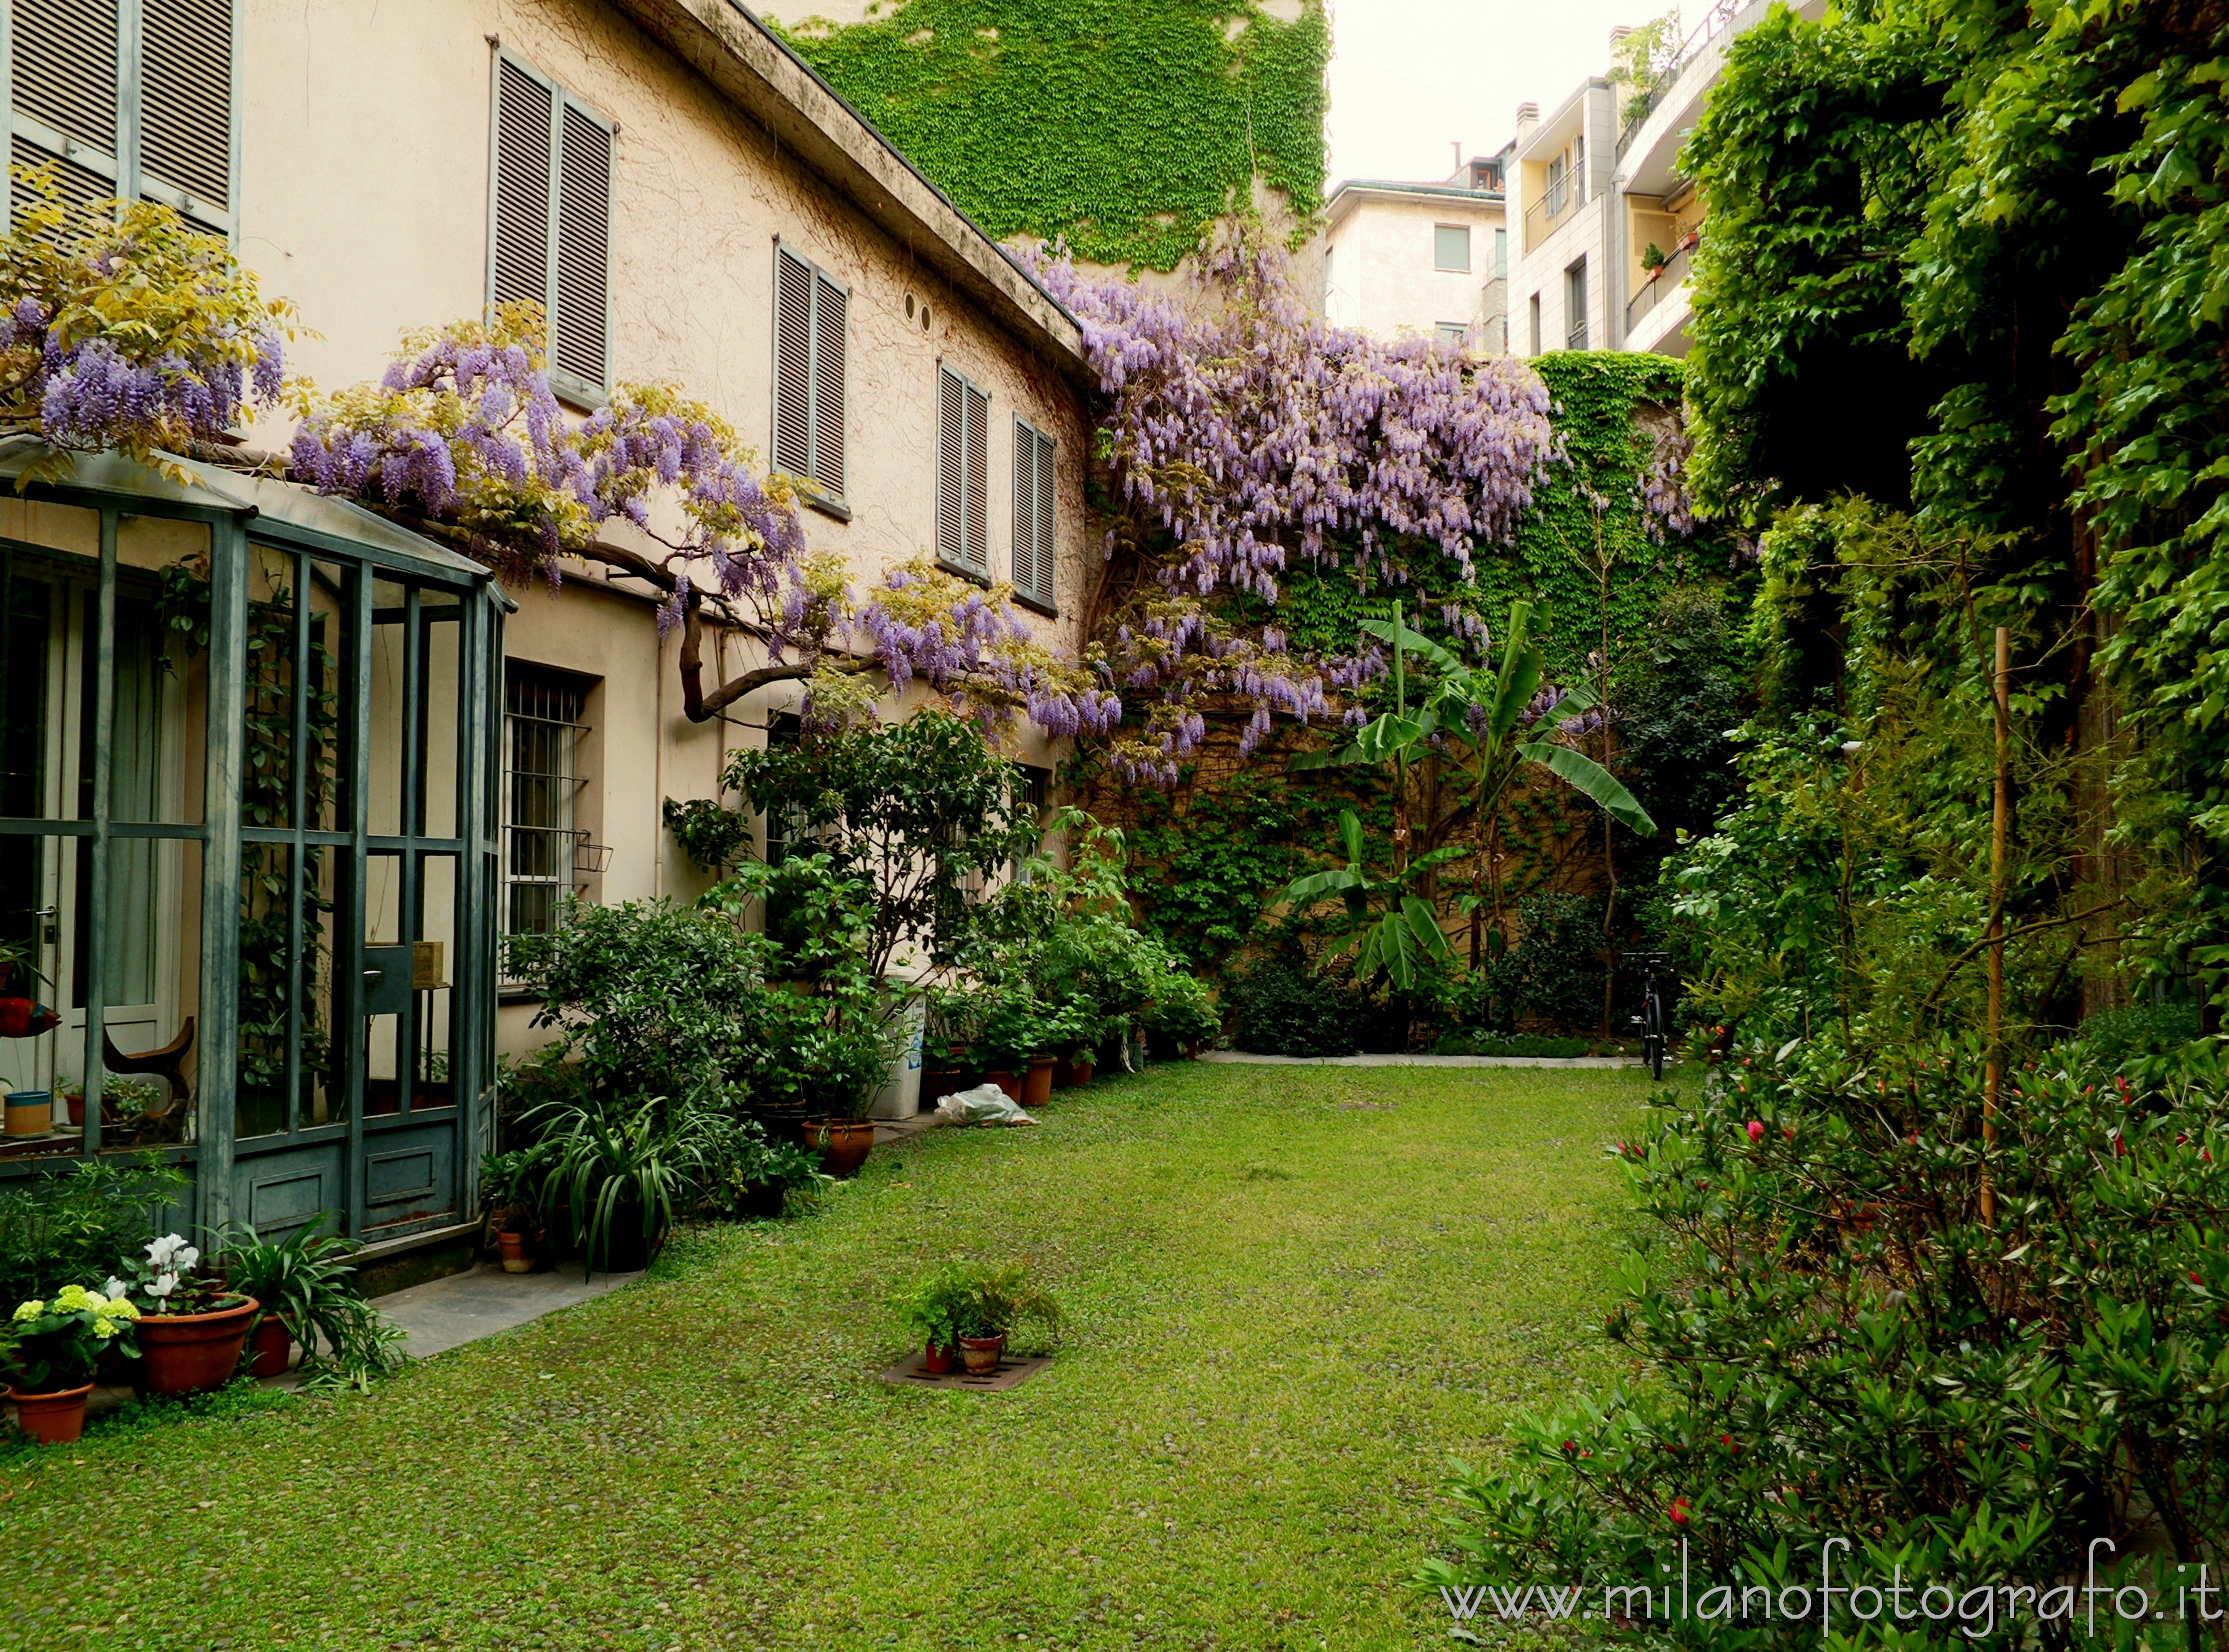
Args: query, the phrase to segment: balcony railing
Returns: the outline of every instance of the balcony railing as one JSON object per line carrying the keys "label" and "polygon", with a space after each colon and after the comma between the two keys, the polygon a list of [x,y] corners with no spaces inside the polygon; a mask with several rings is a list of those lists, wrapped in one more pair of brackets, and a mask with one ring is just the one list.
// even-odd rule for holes
{"label": "balcony railing", "polygon": [[1625,312],[1625,326],[1628,334],[1668,294],[1688,278],[1693,247],[1693,243],[1682,246],[1629,298]]}
{"label": "balcony railing", "polygon": [[1570,179],[1566,178],[1545,192],[1541,198],[1527,208],[1525,216],[1525,250],[1529,253],[1536,249],[1551,232],[1568,218],[1579,202],[1580,193]]}
{"label": "balcony railing", "polygon": [[1729,29],[1748,9],[1752,0],[1713,0],[1702,20],[1685,36],[1673,59],[1659,74],[1637,109],[1631,98],[1628,99],[1614,157],[1622,160],[1631,142],[1697,55]]}

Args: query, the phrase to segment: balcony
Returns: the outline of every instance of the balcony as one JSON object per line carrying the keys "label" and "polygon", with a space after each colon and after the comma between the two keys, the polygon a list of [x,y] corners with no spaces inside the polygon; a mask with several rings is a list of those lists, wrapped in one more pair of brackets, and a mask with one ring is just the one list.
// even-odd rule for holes
{"label": "balcony", "polygon": [[1525,216],[1525,251],[1528,254],[1537,249],[1552,231],[1568,219],[1580,201],[1580,192],[1567,177],[1551,185],[1539,200],[1528,206]]}
{"label": "balcony", "polygon": [[1684,242],[1629,299],[1625,310],[1625,326],[1628,335],[1667,296],[1688,279],[1695,242]]}

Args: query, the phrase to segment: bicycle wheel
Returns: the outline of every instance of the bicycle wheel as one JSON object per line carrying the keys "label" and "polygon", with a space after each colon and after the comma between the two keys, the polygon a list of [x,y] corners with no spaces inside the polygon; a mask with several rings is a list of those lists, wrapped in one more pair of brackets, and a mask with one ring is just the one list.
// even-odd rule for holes
{"label": "bicycle wheel", "polygon": [[1666,1055],[1666,1042],[1661,1000],[1652,988],[1645,999],[1643,1009],[1643,1057],[1652,1073],[1652,1081],[1661,1081]]}

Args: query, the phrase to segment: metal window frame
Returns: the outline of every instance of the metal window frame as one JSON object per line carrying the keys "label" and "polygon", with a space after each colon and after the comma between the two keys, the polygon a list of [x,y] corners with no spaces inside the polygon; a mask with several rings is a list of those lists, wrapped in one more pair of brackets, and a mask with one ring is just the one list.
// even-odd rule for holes
{"label": "metal window frame", "polygon": [[[1438,222],[1434,223],[1435,244],[1434,270],[1437,273],[1468,273],[1472,272],[1472,226],[1466,224]],[[1449,265],[1440,260],[1439,239],[1442,232],[1457,231],[1464,237],[1464,261],[1460,265]]]}
{"label": "metal window frame", "polygon": [[[551,98],[550,146],[546,178],[548,204],[544,238],[544,292],[545,354],[549,384],[563,401],[592,411],[608,404],[613,386],[613,305],[612,212],[615,196],[620,125],[519,54],[499,43],[491,47],[489,77],[489,125],[485,230],[484,309],[492,309],[495,300],[502,66],[508,62],[545,90]],[[604,296],[604,381],[594,382],[558,367],[555,362],[557,267],[564,114],[569,106],[603,129],[610,140],[610,170],[606,193]]]}
{"label": "metal window frame", "polygon": [[117,0],[116,125],[111,150],[104,153],[61,133],[14,106],[13,94],[14,20],[11,7],[0,4],[0,106],[6,110],[8,138],[22,138],[43,151],[109,179],[116,198],[130,201],[147,199],[172,208],[197,228],[221,234],[235,250],[241,241],[242,47],[246,0],[232,0],[228,100],[228,208],[221,212],[162,181],[144,177],[138,167],[140,109],[142,0]]}
{"label": "metal window frame", "polygon": [[[509,971],[508,948],[501,944],[521,932],[511,928],[510,893],[516,885],[554,886],[568,894],[580,888],[568,876],[522,878],[513,871],[512,833],[524,829],[572,839],[565,852],[569,862],[582,838],[575,812],[579,794],[592,778],[579,772],[580,745],[592,732],[593,725],[586,721],[587,700],[595,680],[570,672],[555,672],[575,679],[575,722],[515,712],[509,704],[513,665],[546,673],[554,670],[524,662],[505,662],[499,699],[500,737],[498,744],[496,832],[500,845],[496,903],[491,917],[498,942],[498,976],[505,986],[516,987],[532,984]],[[568,825],[562,827],[519,827],[515,822],[516,796],[512,782],[523,773],[511,761],[514,723],[521,720],[571,730],[575,740],[570,755],[574,772],[563,776],[543,775],[537,778],[568,781],[575,795],[565,804]]]}

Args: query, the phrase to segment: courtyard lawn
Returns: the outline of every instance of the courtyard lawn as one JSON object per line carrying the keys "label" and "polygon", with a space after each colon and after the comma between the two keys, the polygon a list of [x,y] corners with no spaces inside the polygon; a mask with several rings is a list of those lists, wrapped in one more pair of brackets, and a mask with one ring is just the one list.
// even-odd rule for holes
{"label": "courtyard lawn", "polygon": [[[1447,1456],[1491,1455],[1502,1420],[1612,1370],[1600,1325],[1612,1255],[1630,1219],[1604,1146],[1633,1130],[1652,1090],[1641,1075],[1609,1070],[1309,1068],[1176,1064],[1058,1095],[1037,1130],[939,1132],[889,1151],[807,1219],[688,1236],[643,1283],[427,1362],[372,1393],[189,1422],[99,1429],[80,1446],[0,1460],[0,1646],[55,1652],[454,1646],[491,1649],[1053,1648],[1377,1649],[1445,1644],[1447,1617],[1404,1582],[1435,1541]],[[987,1394],[897,1390],[877,1376],[904,1351],[888,1301],[916,1269],[950,1251],[1032,1255],[1070,1312],[1054,1366],[1016,1390]]]}

